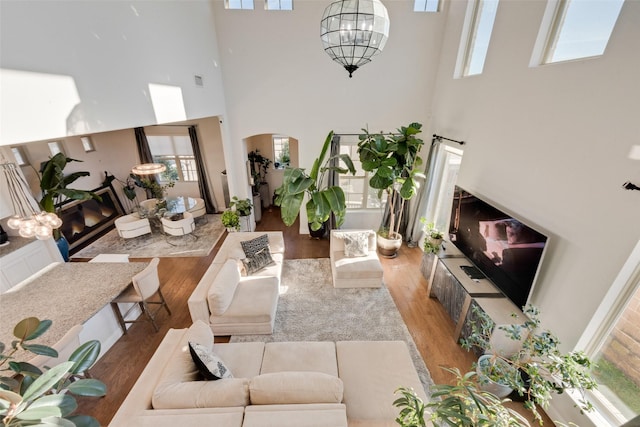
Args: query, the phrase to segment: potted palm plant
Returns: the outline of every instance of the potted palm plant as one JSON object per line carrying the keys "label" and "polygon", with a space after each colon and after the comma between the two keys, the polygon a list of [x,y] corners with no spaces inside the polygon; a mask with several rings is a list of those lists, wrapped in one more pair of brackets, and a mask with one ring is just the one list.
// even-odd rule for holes
{"label": "potted palm plant", "polygon": [[[477,306],[473,306],[472,313],[477,320],[471,324],[471,330],[466,338],[461,339],[461,344],[466,350],[476,349],[485,352],[487,356],[477,363],[479,373],[489,377],[491,373],[495,374],[493,379],[514,389],[519,398],[523,398],[527,409],[531,410],[537,420],[543,421],[536,407],[546,407],[554,394],[570,390],[577,390],[583,395],[578,407],[589,412],[592,408],[591,403],[585,398],[584,391],[596,389],[597,384],[590,374],[593,364],[583,351],[561,352],[559,338],[548,330],[540,330],[539,310],[535,306],[529,305],[522,310],[528,319],[522,324],[497,327],[510,339],[519,343],[519,351],[512,354],[506,354],[492,348],[491,338],[496,325],[491,318]],[[496,369],[497,364],[501,364],[502,368]]]}
{"label": "potted palm plant", "polygon": [[[281,216],[285,225],[291,226],[298,215],[305,195],[307,195],[308,200],[306,204],[307,219],[309,224],[309,229],[312,234],[317,232],[316,237],[324,237],[326,224],[332,212],[335,216],[338,227],[343,224],[346,212],[346,207],[344,191],[338,186],[329,186],[326,181],[326,173],[332,171],[355,174],[355,168],[351,159],[348,154],[340,154],[333,156],[327,156],[333,135],[333,130],[326,137],[319,157],[315,159],[311,170],[308,174],[303,168],[286,168],[284,173],[283,184],[275,191],[276,195],[275,204],[281,207]],[[330,165],[333,160],[342,161],[347,168]]]}
{"label": "potted palm plant", "polygon": [[396,134],[386,135],[380,133],[371,135],[368,130],[363,129],[364,134],[359,136],[358,153],[363,169],[371,174],[369,182],[370,187],[378,190],[379,198],[385,194],[389,211],[388,220],[381,224],[378,234],[378,248],[381,255],[388,257],[395,257],[402,242],[402,237],[399,230],[406,201],[411,199],[417,192],[415,178],[419,173],[416,169],[422,162],[419,152],[424,142],[415,136],[421,132],[422,125],[418,123],[412,123],[398,129]]}
{"label": "potted palm plant", "polygon": [[420,220],[424,225],[425,238],[423,248],[424,252],[434,254],[438,252],[442,244],[444,237],[444,233],[438,230],[435,226],[433,222],[426,223],[426,218],[422,217]]}

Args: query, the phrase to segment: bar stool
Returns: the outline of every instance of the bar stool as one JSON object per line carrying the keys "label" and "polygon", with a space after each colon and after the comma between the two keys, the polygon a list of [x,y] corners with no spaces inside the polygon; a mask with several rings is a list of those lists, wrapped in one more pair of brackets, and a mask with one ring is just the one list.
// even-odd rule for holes
{"label": "bar stool", "polygon": [[[123,335],[127,333],[126,323],[134,323],[142,321],[150,321],[157,333],[159,330],[155,318],[158,311],[164,307],[170,316],[171,312],[160,289],[160,283],[158,275],[158,270],[159,258],[152,258],[150,263],[147,267],[132,278],[132,283],[121,293],[111,301],[111,305],[114,312],[123,331]],[[147,318],[142,320],[124,320],[137,304],[141,308],[142,314]],[[121,312],[118,303],[134,303],[123,316]],[[154,304],[158,306],[155,310],[151,310],[149,305]],[[151,300],[156,294],[158,299]]]}

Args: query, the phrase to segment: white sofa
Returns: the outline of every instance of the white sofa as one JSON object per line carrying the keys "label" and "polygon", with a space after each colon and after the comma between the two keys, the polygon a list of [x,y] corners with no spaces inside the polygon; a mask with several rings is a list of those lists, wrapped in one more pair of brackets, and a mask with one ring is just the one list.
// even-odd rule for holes
{"label": "white sofa", "polygon": [[[330,234],[330,257],[333,282],[334,288],[376,288],[381,286],[383,282],[383,269],[377,254],[377,250],[376,233],[372,230],[354,229],[332,230]],[[368,233],[368,249],[365,256],[350,257],[345,254],[345,240],[339,236],[350,233]]]}
{"label": "white sofa", "polygon": [[[422,398],[426,397],[405,343],[401,341],[317,342],[245,343],[213,344],[213,334],[204,322],[196,322],[188,329],[170,329],[110,423],[113,427],[176,426],[184,427],[209,425],[235,427],[293,426],[298,427],[384,427],[398,426],[394,420],[399,411],[391,404],[395,399],[394,391],[400,386],[412,387]],[[210,346],[232,372],[233,378],[211,381],[201,381],[188,349],[189,341]]]}
{"label": "white sofa", "polygon": [[[282,232],[255,232],[229,233],[212,262],[188,300],[188,305],[193,322],[200,320],[208,324],[216,335],[272,334],[277,307],[284,254],[284,241]],[[275,263],[252,275],[242,276],[237,262],[245,258],[241,242],[251,240],[264,234],[268,235],[269,249]]]}

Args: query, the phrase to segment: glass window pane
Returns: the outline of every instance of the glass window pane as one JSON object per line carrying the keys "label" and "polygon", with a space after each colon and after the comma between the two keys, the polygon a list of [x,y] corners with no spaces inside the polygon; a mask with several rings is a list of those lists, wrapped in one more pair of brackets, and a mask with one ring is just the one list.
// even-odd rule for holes
{"label": "glass window pane", "polygon": [[466,72],[463,74],[467,76],[473,75],[477,75],[482,73],[489,45],[498,5],[498,0],[479,0],[478,7],[475,17],[470,40],[470,44],[467,57]]}
{"label": "glass window pane", "polygon": [[638,288],[622,313],[602,347],[593,359],[597,365],[593,373],[594,377],[599,384],[598,389],[600,399],[606,399],[611,406],[616,408],[622,423],[640,415],[640,327],[640,288]]}
{"label": "glass window pane", "polygon": [[439,0],[415,0],[414,5],[414,11],[419,12],[438,12]]}
{"label": "glass window pane", "polygon": [[290,165],[289,137],[275,136],[273,138],[274,160],[274,169],[283,169]]}
{"label": "glass window pane", "polygon": [[558,21],[555,36],[548,50],[547,63],[557,62],[602,55],[607,45],[623,4],[623,0],[567,0],[557,17]]}
{"label": "glass window pane", "polygon": [[11,150],[18,166],[23,166],[28,165],[28,162],[26,156],[23,151],[21,147],[12,147]]}
{"label": "glass window pane", "polygon": [[265,4],[265,8],[268,10],[291,10],[293,9],[292,4],[292,0],[266,0]]}
{"label": "glass window pane", "polygon": [[57,141],[52,141],[54,142],[48,142],[48,147],[51,154],[53,156],[64,151],[62,149],[61,143]]}
{"label": "glass window pane", "polygon": [[254,7],[253,0],[226,0],[225,4],[226,4],[227,9],[254,9]]}

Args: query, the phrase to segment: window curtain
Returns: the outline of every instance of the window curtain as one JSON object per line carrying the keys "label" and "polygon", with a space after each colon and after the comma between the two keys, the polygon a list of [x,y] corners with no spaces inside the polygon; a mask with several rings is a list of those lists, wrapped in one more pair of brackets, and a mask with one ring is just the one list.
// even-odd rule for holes
{"label": "window curtain", "polygon": [[[334,168],[339,166],[339,158],[337,157],[340,152],[340,135],[334,135],[331,141],[330,150],[329,154],[331,158],[329,166]],[[330,171],[328,175],[328,187],[335,186],[339,186],[339,174],[335,169]],[[336,219],[332,212],[329,219],[328,227],[329,231],[337,228]]]}
{"label": "window curtain", "polygon": [[409,247],[413,247],[417,246],[422,234],[423,229],[423,225],[420,220],[427,207],[433,188],[437,160],[440,155],[441,148],[440,139],[433,137],[425,164],[424,177],[419,178],[420,189],[411,204],[412,208],[409,214],[407,229],[405,235],[406,240]]}
{"label": "window curtain", "polygon": [[217,205],[214,197],[210,192],[206,170],[200,148],[199,140],[198,139],[196,126],[189,126],[188,130],[190,135],[192,148],[196,164],[198,179],[198,186],[201,197],[204,201],[206,212],[210,214],[217,212]]}
{"label": "window curtain", "polygon": [[135,135],[140,163],[153,163],[153,157],[150,150],[147,138],[143,127],[138,127],[134,129]]}

